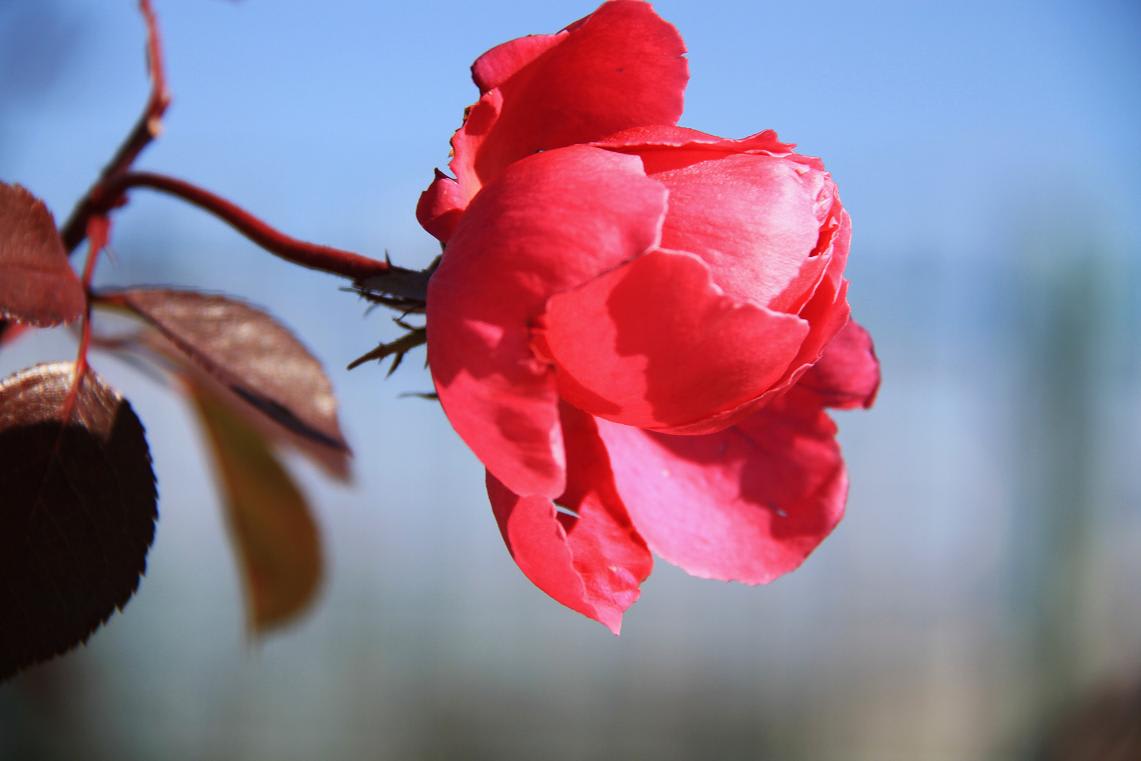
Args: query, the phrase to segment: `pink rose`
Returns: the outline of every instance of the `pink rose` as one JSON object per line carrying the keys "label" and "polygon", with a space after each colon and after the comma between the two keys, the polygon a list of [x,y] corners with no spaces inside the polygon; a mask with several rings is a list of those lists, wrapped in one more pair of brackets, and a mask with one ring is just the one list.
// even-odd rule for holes
{"label": "pink rose", "polygon": [[441,173],[419,201],[418,218],[446,247],[429,285],[427,315],[429,363],[441,403],[451,423],[488,469],[487,486],[496,518],[513,557],[529,578],[552,597],[616,631],[652,567],[651,551],[697,576],[765,583],[797,567],[841,519],[848,484],[833,425],[823,407],[870,406],[880,379],[868,333],[850,320],[843,274],[850,241],[850,220],[821,161],[798,155],[770,131],[731,141],[676,126],[687,76],[683,44],[676,31],[641,0],[613,0],[556,35],[523,37],[490,50],[472,66],[481,97],[453,138],[455,180]]}

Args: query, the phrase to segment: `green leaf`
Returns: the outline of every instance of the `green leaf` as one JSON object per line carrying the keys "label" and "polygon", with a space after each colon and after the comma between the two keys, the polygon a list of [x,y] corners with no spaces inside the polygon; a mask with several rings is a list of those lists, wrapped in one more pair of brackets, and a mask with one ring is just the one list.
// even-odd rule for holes
{"label": "green leaf", "polygon": [[239,560],[246,590],[248,621],[252,631],[261,634],[284,625],[306,610],[314,598],[322,577],[322,555],[317,528],[304,495],[268,444],[264,436],[229,405],[200,384],[188,381],[187,388],[210,446],[226,506],[228,523]]}

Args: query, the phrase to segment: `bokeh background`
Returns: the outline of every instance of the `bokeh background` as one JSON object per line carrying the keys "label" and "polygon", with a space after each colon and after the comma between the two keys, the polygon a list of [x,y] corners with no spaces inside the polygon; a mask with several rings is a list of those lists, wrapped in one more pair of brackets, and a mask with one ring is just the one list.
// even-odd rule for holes
{"label": "bokeh background", "polygon": [[[354,486],[336,486],[302,460],[292,460],[320,521],[328,568],[319,604],[293,628],[257,642],[246,635],[238,570],[196,423],[179,398],[117,360],[95,357],[96,367],[130,397],[148,426],[161,489],[161,520],[141,592],[82,650],[0,686],[0,758],[118,759],[702,758],[800,760],[1133,759],[1141,728],[1141,351],[1141,232],[1141,13],[1133,0],[811,3],[657,1],[658,11],[681,29],[691,54],[685,125],[733,137],[770,127],[828,163],[855,221],[850,302],[876,338],[886,380],[874,411],[838,414],[853,485],[846,520],[802,569],[762,589],[696,580],[660,562],[618,638],[550,601],[520,574],[504,549],[482,491],[482,471],[433,403],[399,397],[431,383],[415,358],[388,381],[376,365],[346,373],[344,364],[393,332],[384,313],[371,314],[333,278],[284,266],[193,209],[140,190],[115,220],[114,255],[99,271],[100,283],[169,283],[224,291],[273,309],[327,362],[342,401],[343,423],[357,454]],[[185,177],[236,200],[297,236],[423,266],[437,250],[412,217],[418,193],[447,158],[447,140],[475,93],[466,69],[482,50],[518,34],[553,31],[594,9],[591,0],[381,3],[364,0],[158,0],[174,102],[163,135],[138,166]],[[1,0],[0,5],[0,179],[24,183],[63,217],[126,133],[146,97],[142,25],[130,0]],[[0,353],[0,372],[74,354],[69,332],[46,330]]]}

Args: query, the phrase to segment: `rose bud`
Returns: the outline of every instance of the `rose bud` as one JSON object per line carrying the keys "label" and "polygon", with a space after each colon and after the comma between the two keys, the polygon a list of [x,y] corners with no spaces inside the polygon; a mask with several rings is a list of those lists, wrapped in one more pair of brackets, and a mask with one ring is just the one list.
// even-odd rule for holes
{"label": "rose bud", "polygon": [[482,96],[453,140],[455,180],[439,174],[417,208],[421,223],[446,245],[429,285],[427,313],[429,365],[448,420],[488,469],[488,493],[510,552],[526,575],[552,597],[616,630],[652,565],[651,551],[699,576],[763,583],[797,567],[841,519],[848,482],[826,406],[870,406],[880,377],[868,334],[850,321],[843,274],[852,230],[834,183],[819,160],[797,155],[771,131],[732,141],[675,126],[686,77],[680,37],[643,2],[615,0],[557,35],[520,39],[491,50],[472,67]]}

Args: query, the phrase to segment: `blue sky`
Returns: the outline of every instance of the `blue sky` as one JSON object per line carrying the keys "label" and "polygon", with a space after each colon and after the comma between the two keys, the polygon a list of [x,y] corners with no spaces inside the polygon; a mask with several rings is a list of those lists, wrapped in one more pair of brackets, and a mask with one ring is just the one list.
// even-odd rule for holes
{"label": "blue sky", "polygon": [[[1127,209],[1135,199],[1139,158],[1135,147],[1141,95],[1137,86],[1139,14],[1129,3],[836,3],[797,7],[749,2],[700,3],[658,2],[659,12],[682,30],[690,51],[692,75],[684,123],[727,136],[771,128],[827,161],[854,209],[859,230],[884,242],[929,226],[915,222],[947,209],[964,221],[950,235],[967,235],[990,194],[1027,192],[1032,187],[1059,183]],[[166,137],[143,159],[146,166],[180,172],[251,204],[285,215],[359,235],[361,248],[423,246],[406,210],[434,165],[446,163],[447,138],[474,92],[466,70],[479,51],[514,35],[555,29],[589,9],[584,3],[329,3],[202,0],[190,3],[159,3],[175,100]],[[9,116],[7,173],[24,177],[62,207],[84,185],[134,114],[143,95],[139,24],[129,0],[111,3],[58,0],[59,11],[72,23],[71,53],[80,61],[28,108]]]}

